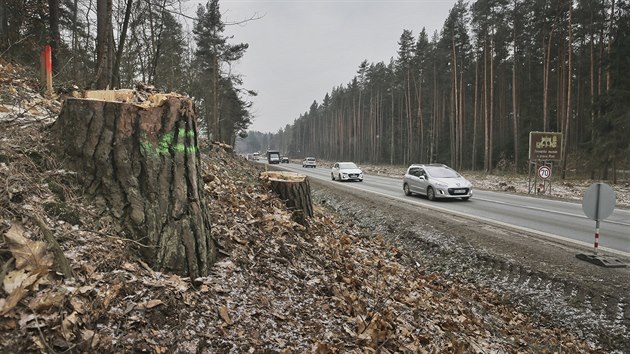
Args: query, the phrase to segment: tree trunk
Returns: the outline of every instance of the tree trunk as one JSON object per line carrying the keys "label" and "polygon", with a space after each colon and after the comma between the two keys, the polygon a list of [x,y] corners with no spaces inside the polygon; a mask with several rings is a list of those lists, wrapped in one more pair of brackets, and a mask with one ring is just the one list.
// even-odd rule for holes
{"label": "tree trunk", "polygon": [[106,89],[111,80],[112,68],[112,60],[111,56],[112,50],[111,45],[113,41],[111,37],[112,33],[112,26],[111,22],[112,16],[112,0],[97,0],[97,40],[96,47],[97,55],[95,79],[93,85],[98,89]]}
{"label": "tree trunk", "polygon": [[490,126],[488,104],[488,71],[487,67],[488,65],[487,42],[484,45],[484,61],[483,76],[484,74],[483,83],[483,94],[484,126],[484,170],[486,173],[490,172],[490,152],[490,142],[489,138],[490,134]]}
{"label": "tree trunk", "polygon": [[[615,10],[615,0],[612,0],[611,5],[610,17],[609,21],[608,34],[608,41],[606,55],[608,60],[610,60],[611,53],[612,49],[612,42],[614,41],[613,34],[614,30]],[[610,65],[606,65],[606,91],[608,92],[612,85],[612,79],[610,69]]]}
{"label": "tree trunk", "polygon": [[306,227],[308,226],[307,217],[313,217],[313,211],[310,188],[310,184],[308,178],[304,175],[296,173],[273,171],[268,171],[261,174],[262,178],[268,180],[273,191],[277,193],[291,211],[293,211],[293,220]]}
{"label": "tree trunk", "polygon": [[207,276],[216,258],[216,246],[210,234],[210,221],[204,195],[199,151],[197,145],[198,135],[196,118],[192,100],[176,95],[153,95],[145,102],[155,102],[144,106],[128,103],[134,91],[94,91],[86,93],[89,99],[68,98],[52,131],[58,139],[58,151],[65,156],[67,167],[77,171],[89,195],[103,196],[114,216],[120,220],[129,237],[144,245],[140,252],[144,260],[158,270],[174,272],[192,277]]}
{"label": "tree trunk", "polygon": [[4,2],[0,2],[0,53],[2,53],[6,50],[9,45],[8,42],[9,42],[8,37],[9,39],[8,32],[8,13],[7,9],[8,5]]}
{"label": "tree trunk", "polygon": [[[547,48],[545,52],[544,60],[543,67],[544,65],[543,78],[543,131],[549,131],[548,108],[548,98],[550,69],[551,57],[551,48],[553,28],[549,31],[549,39],[547,44]],[[543,35],[543,51],[545,45]]]}
{"label": "tree trunk", "polygon": [[513,135],[514,157],[514,172],[519,173],[519,120],[517,87],[518,82],[517,77],[517,61],[518,55],[517,32],[516,16],[517,2],[514,0],[514,15],[513,42],[514,48],[512,72],[512,103],[513,125]]}
{"label": "tree trunk", "polygon": [[52,64],[53,72],[56,73],[59,71],[59,64],[58,60],[59,48],[61,41],[60,31],[59,26],[59,0],[48,0],[49,8],[49,16],[50,36],[50,40],[52,59]]}
{"label": "tree trunk", "polygon": [[572,76],[572,39],[573,41],[572,32],[572,15],[573,1],[570,0],[568,26],[568,53],[567,86],[566,92],[567,96],[566,101],[566,111],[565,124],[563,130],[562,153],[563,151],[561,179],[566,179],[566,174],[568,159],[568,153],[567,149],[569,145],[568,143],[569,137],[570,123],[572,116],[572,104],[571,100],[572,82],[571,78]]}
{"label": "tree trunk", "polygon": [[489,127],[488,150],[488,173],[492,174],[493,170],[493,152],[494,142],[493,144],[494,136],[494,113],[495,109],[494,100],[494,83],[495,79],[494,70],[494,47],[495,43],[494,41],[495,37],[494,28],[490,44],[490,70],[489,97],[490,101],[489,106]]}
{"label": "tree trunk", "polygon": [[477,132],[478,110],[478,106],[481,107],[482,105],[478,103],[479,97],[478,93],[479,79],[479,62],[480,58],[478,56],[475,60],[475,70],[474,97],[473,128],[473,132],[471,152],[471,162],[472,166],[471,168],[473,171],[476,170],[476,165],[477,143]]}
{"label": "tree trunk", "polygon": [[461,168],[457,163],[459,160],[459,132],[458,128],[459,112],[459,103],[458,96],[459,98],[458,84],[457,57],[455,45],[455,37],[453,33],[452,38],[452,79],[453,79],[452,83],[453,87],[452,92],[452,107],[450,127],[451,129],[451,166],[457,169]]}
{"label": "tree trunk", "polygon": [[120,65],[122,57],[126,39],[128,26],[129,24],[133,1],[134,0],[127,0],[126,5],[125,13],[122,30],[121,30],[119,42],[114,61],[112,72],[112,78],[111,87],[120,87]]}

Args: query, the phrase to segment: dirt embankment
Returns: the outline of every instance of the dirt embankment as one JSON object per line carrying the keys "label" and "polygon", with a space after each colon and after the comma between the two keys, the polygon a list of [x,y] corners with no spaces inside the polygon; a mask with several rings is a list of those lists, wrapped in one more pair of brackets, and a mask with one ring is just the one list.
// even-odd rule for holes
{"label": "dirt embankment", "polygon": [[[575,254],[592,252],[567,244],[562,244],[533,235],[505,229],[458,217],[435,213],[428,209],[397,203],[386,198],[374,195],[354,193],[352,189],[344,188],[338,185],[315,183],[314,200],[354,222],[361,227],[383,237],[393,244],[412,255],[413,261],[428,271],[441,274],[451,279],[490,287],[502,294],[504,301],[515,304],[518,308],[536,318],[544,325],[565,327],[568,331],[581,333],[586,337],[622,351],[630,347],[630,268],[604,268],[576,259]],[[626,264],[630,264],[630,260],[622,259]]]}

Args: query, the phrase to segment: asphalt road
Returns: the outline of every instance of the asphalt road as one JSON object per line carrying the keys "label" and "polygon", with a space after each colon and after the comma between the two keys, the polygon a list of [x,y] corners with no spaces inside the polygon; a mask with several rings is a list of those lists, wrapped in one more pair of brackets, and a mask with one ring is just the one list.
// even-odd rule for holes
{"label": "asphalt road", "polygon": [[[570,202],[525,196],[515,194],[478,190],[473,190],[473,196],[469,201],[453,200],[439,200],[432,202],[421,196],[405,196],[402,190],[402,179],[364,174],[364,182],[346,182],[332,181],[329,168],[304,168],[297,164],[282,164],[277,166],[287,170],[304,174],[311,178],[338,184],[343,183],[344,188],[350,188],[387,197],[391,199],[444,213],[473,219],[554,239],[577,244],[593,249],[596,222],[584,216],[581,203]],[[600,222],[600,254],[611,254],[630,257],[630,210],[616,208],[611,216]]]}

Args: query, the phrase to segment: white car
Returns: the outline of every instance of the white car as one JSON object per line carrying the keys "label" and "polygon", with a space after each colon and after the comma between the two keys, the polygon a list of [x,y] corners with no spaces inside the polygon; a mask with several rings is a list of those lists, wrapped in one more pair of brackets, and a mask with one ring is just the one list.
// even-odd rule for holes
{"label": "white car", "polygon": [[316,168],[316,159],[313,157],[308,157],[304,159],[302,163],[302,167],[305,168],[311,167],[312,168]]}
{"label": "white car", "polygon": [[363,172],[355,163],[351,162],[338,162],[333,165],[331,172],[331,178],[334,182],[334,180],[344,181],[348,181],[352,180],[362,182],[363,180]]}

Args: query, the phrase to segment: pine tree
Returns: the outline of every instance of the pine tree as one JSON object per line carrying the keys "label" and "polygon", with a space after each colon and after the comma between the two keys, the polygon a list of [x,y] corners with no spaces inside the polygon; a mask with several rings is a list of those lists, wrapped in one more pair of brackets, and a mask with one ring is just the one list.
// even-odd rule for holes
{"label": "pine tree", "polygon": [[[227,129],[222,129],[220,122],[228,121],[220,117],[223,94],[232,95],[233,84],[226,86],[221,83],[227,82],[222,80],[222,76],[226,76],[221,70],[222,65],[241,59],[249,45],[242,43],[234,45],[227,43],[230,38],[224,34],[225,24],[222,20],[218,0],[210,0],[205,6],[199,5],[197,9],[197,20],[193,31],[197,45],[196,56],[196,62],[199,68],[199,78],[195,91],[196,97],[200,97],[201,111],[205,119],[208,137],[214,140],[228,143],[232,143],[232,136],[228,136],[221,133],[231,131],[228,124]],[[229,76],[227,79],[232,80]]]}

